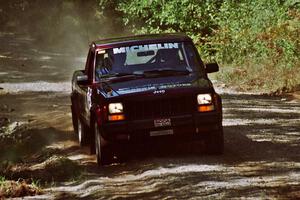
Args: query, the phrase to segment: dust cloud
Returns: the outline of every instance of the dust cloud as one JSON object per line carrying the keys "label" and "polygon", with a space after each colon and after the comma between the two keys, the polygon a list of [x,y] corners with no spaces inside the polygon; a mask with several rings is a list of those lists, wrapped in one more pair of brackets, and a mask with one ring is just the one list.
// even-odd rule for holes
{"label": "dust cloud", "polygon": [[[86,57],[90,43],[96,40],[109,37],[115,37],[127,34],[124,27],[114,11],[109,12],[101,7],[98,1],[94,0],[87,1],[85,0],[54,0],[50,1],[46,0],[12,0],[8,1],[0,0],[0,78],[0,84],[7,84],[0,87],[15,87],[15,85],[10,86],[9,83],[20,83],[22,88],[26,86],[30,87],[33,83],[43,90],[55,87],[51,83],[70,82],[73,72],[76,70],[84,68]],[[70,89],[65,87],[64,91]]]}
{"label": "dust cloud", "polygon": [[98,1],[75,0],[71,1],[51,0],[53,1],[43,0],[14,0],[6,1],[0,0],[0,32],[9,32],[32,38],[33,38],[36,45],[45,49],[57,52],[68,53],[79,55],[86,54],[88,46],[92,40],[93,41],[102,38],[117,36],[116,33],[123,34],[124,32],[124,28],[121,21],[118,21],[115,12],[107,12],[100,7]]}

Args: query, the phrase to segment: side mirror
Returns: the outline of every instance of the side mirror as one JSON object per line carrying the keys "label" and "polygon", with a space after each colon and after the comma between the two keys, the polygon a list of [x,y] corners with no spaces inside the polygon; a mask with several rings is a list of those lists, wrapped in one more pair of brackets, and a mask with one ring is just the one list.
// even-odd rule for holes
{"label": "side mirror", "polygon": [[218,72],[219,70],[219,65],[216,63],[208,63],[207,65],[206,63],[206,68],[205,69],[207,73],[209,73]]}
{"label": "side mirror", "polygon": [[86,84],[88,80],[88,76],[86,75],[80,75],[76,77],[76,80],[78,84]]}

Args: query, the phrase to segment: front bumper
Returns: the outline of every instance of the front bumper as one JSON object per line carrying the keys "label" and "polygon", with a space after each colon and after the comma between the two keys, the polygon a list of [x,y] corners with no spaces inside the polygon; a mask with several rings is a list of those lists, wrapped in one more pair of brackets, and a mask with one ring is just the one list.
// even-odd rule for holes
{"label": "front bumper", "polygon": [[[212,112],[202,113],[193,113],[195,114],[176,116],[170,117],[171,121],[171,126],[159,127],[154,127],[154,119],[146,119],[130,121],[110,122],[101,126],[103,131],[101,131],[102,137],[106,140],[110,142],[145,142],[153,140],[160,140],[164,138],[171,140],[192,140],[201,139],[206,136],[206,135],[220,130],[222,126],[222,114],[216,110]],[[154,136],[150,136],[150,131],[159,131],[161,130],[172,130],[173,134],[172,135]]]}

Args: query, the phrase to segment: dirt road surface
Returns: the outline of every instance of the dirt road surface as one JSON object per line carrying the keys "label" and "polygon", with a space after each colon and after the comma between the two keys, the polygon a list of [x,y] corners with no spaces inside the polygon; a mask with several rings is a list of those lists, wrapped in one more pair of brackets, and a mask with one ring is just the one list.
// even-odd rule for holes
{"label": "dirt road surface", "polygon": [[[29,136],[29,141],[24,145],[13,148],[2,149],[1,160],[10,159],[19,164],[11,171],[13,177],[29,173],[34,177],[52,176],[47,170],[43,168],[43,163],[55,156],[63,156],[78,163],[81,170],[81,175],[73,179],[61,181],[54,179],[53,184],[46,187],[43,195],[31,197],[25,199],[113,199],[124,198],[147,199],[221,199],[228,198],[295,199],[300,197],[300,101],[293,98],[287,97],[275,97],[253,94],[245,94],[217,89],[221,94],[223,99],[224,115],[225,153],[221,156],[209,156],[204,153],[201,143],[186,143],[179,145],[166,144],[154,146],[147,146],[137,150],[143,152],[138,155],[131,155],[128,161],[98,168],[94,156],[89,155],[89,148],[79,148],[71,125],[70,104],[69,92],[71,88],[69,83],[73,68],[73,64],[82,65],[82,58],[76,59],[69,55],[50,53],[31,49],[31,39],[20,38],[15,35],[1,33],[0,38],[1,42],[0,55],[0,88],[0,118],[10,120],[9,124],[22,128],[22,134]],[[13,51],[17,47],[17,52]]]}

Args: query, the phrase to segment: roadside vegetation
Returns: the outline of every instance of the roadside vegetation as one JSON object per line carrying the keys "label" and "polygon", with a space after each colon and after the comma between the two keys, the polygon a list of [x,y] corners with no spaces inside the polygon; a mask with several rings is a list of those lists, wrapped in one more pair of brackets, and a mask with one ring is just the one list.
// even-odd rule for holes
{"label": "roadside vegetation", "polygon": [[64,49],[76,46],[78,48],[71,48],[78,52],[82,48],[86,47],[88,42],[94,39],[122,35],[148,33],[175,32],[185,32],[194,39],[205,62],[216,61],[222,66],[221,71],[217,77],[221,81],[228,85],[233,85],[242,90],[253,90],[280,93],[299,89],[300,81],[300,38],[300,0],[251,0],[236,1],[228,0],[215,1],[207,0],[200,1],[188,0],[97,0],[85,1],[81,0],[75,1],[68,0],[51,2],[44,0],[35,1],[23,0],[14,0],[1,3],[0,19],[3,29],[12,31],[16,30],[25,32],[37,39],[39,43],[49,47],[54,45],[56,49]]}
{"label": "roadside vegetation", "polygon": [[43,194],[43,192],[41,188],[39,187],[39,183],[32,180],[30,181],[20,180],[16,181],[6,180],[6,178],[2,176],[0,176],[0,199],[16,197],[31,196],[36,195]]}
{"label": "roadside vegetation", "polygon": [[0,199],[4,198],[15,197],[30,196],[44,193],[43,192],[43,188],[58,184],[65,181],[76,181],[80,180],[83,170],[82,166],[80,166],[78,162],[71,160],[64,155],[65,154],[62,150],[48,147],[49,143],[48,139],[43,131],[38,131],[28,128],[28,125],[20,123],[13,123],[7,122],[4,124],[0,124],[0,144],[1,148],[0,157]]}

